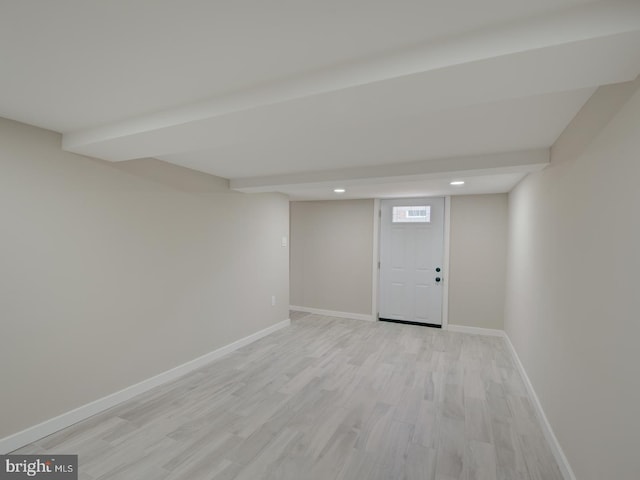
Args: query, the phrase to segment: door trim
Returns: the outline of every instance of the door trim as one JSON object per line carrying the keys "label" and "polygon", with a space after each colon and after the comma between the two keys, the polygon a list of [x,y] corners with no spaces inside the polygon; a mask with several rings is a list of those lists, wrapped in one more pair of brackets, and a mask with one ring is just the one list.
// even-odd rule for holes
{"label": "door trim", "polygon": [[380,214],[381,210],[380,199],[374,199],[373,220],[373,243],[372,274],[372,314],[374,321],[378,321],[378,303],[379,267],[379,249],[380,227]]}
{"label": "door trim", "polygon": [[[379,267],[380,257],[379,244],[381,232],[381,225],[380,221],[381,207],[379,198],[375,198],[373,212],[373,237],[372,282],[372,315],[375,321],[379,321],[379,313],[378,308],[379,280],[380,272]],[[444,278],[443,287],[442,310],[442,328],[446,329],[448,325],[449,273],[450,239],[450,216],[451,196],[444,196],[444,214],[443,267]]]}
{"label": "door trim", "polygon": [[448,325],[449,288],[450,238],[450,216],[451,196],[445,196],[444,227],[443,264],[444,281],[443,283],[442,316],[442,328],[446,329]]}

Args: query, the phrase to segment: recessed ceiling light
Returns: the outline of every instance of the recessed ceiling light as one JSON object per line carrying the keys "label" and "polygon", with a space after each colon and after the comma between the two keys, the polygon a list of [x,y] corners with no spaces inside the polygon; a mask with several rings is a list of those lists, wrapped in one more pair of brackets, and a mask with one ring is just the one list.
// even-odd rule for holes
{"label": "recessed ceiling light", "polygon": [[458,186],[466,184],[465,183],[465,182],[461,180],[456,180],[458,181],[452,181],[451,180],[450,185],[454,186]]}
{"label": "recessed ceiling light", "polygon": [[336,193],[344,193],[347,191],[343,188],[335,188],[333,191]]}

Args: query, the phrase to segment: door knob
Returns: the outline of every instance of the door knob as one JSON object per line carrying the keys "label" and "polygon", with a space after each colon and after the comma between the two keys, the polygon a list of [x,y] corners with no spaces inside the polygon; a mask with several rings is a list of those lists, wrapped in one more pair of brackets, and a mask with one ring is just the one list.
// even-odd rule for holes
{"label": "door knob", "polygon": [[441,280],[441,278],[439,277],[435,277],[436,284],[437,282],[438,284]]}
{"label": "door knob", "polygon": [[435,270],[436,272],[440,272],[441,270],[440,266],[439,268],[438,266]]}

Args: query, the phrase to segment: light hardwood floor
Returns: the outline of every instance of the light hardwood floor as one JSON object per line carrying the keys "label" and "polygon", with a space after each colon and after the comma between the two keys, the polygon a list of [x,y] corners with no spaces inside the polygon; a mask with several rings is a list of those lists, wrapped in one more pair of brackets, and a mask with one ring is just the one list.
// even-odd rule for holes
{"label": "light hardwood floor", "polygon": [[448,332],[416,326],[339,319],[292,312],[292,325],[235,352],[198,371],[34,443],[15,453],[79,453],[80,480],[186,480],[329,479],[352,480],[396,479],[445,480],[457,479],[562,480],[561,474],[545,440],[522,381],[502,339]]}

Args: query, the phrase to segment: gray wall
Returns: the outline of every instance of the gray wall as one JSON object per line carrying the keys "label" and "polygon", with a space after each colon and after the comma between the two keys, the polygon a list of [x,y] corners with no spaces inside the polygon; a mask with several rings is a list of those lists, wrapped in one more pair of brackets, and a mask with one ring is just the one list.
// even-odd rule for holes
{"label": "gray wall", "polygon": [[504,329],[504,300],[506,264],[508,207],[508,194],[455,196],[451,198],[450,235],[449,324],[485,328]]}
{"label": "gray wall", "polygon": [[507,295],[505,326],[531,380],[554,431],[578,478],[582,480],[635,480],[640,470],[638,450],[640,426],[640,349],[637,342],[640,337],[640,184],[640,81],[600,88],[554,145],[551,165],[541,172],[527,177],[509,196],[510,220]]}
{"label": "gray wall", "polygon": [[370,315],[372,304],[373,221],[374,207],[374,200],[338,200],[327,201],[291,202],[291,304],[297,306]]}
{"label": "gray wall", "polygon": [[[61,151],[59,134],[0,119],[0,333],[0,437],[4,437],[150,377],[288,318],[288,249],[281,247],[281,237],[288,235],[288,199],[280,195],[246,195],[229,191],[225,180],[151,160],[112,164]],[[271,307],[271,295],[277,295],[278,305]]]}

